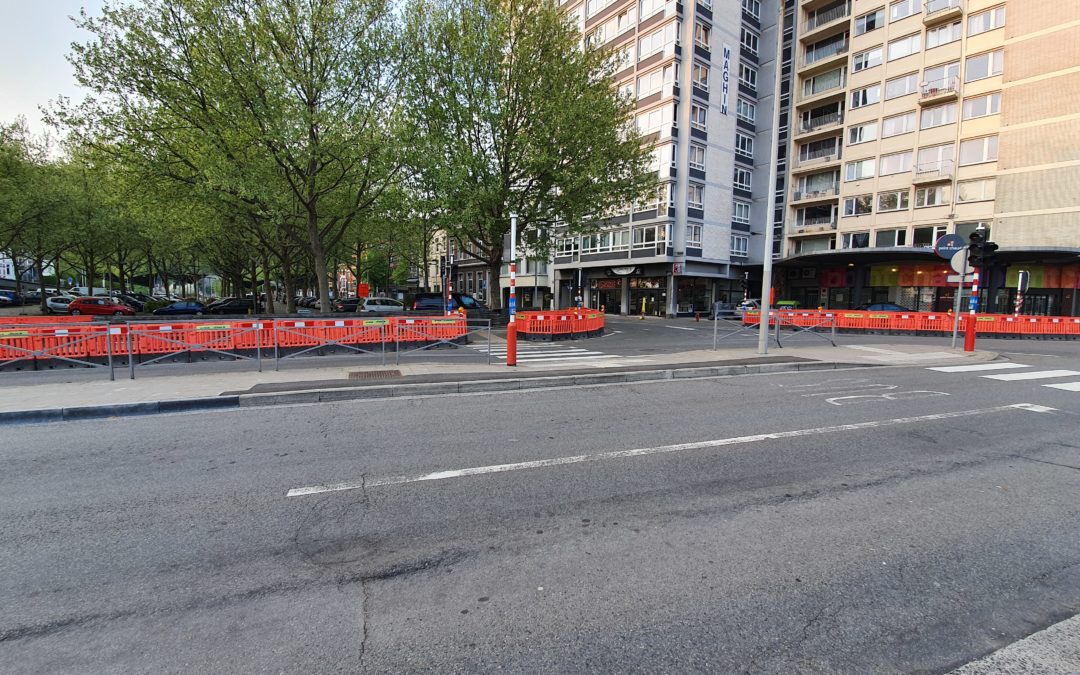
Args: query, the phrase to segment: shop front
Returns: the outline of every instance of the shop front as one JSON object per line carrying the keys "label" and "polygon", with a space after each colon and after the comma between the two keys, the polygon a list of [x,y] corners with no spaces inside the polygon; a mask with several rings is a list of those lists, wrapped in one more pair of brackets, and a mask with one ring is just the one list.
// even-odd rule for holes
{"label": "shop front", "polygon": [[588,306],[594,308],[601,308],[605,313],[614,314],[621,313],[623,289],[623,278],[595,278],[590,280],[590,295]]}
{"label": "shop front", "polygon": [[634,277],[629,279],[630,314],[635,315],[665,316],[667,304],[667,277]]}

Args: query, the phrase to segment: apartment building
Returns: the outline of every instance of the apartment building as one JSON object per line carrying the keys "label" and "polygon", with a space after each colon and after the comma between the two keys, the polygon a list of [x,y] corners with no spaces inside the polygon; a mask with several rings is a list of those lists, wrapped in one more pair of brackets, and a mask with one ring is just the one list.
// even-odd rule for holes
{"label": "apartment building", "polygon": [[608,48],[619,66],[616,78],[621,92],[636,101],[635,123],[653,149],[653,167],[663,184],[656,194],[606,215],[595,234],[559,237],[552,268],[553,300],[558,307],[568,307],[580,291],[588,307],[603,307],[609,312],[673,315],[710,310],[713,300],[742,298],[741,281],[750,268],[761,266],[766,223],[771,223],[769,165],[773,160],[773,133],[777,0],[567,0],[563,9],[580,26],[584,39]]}
{"label": "apartment building", "polygon": [[945,233],[968,234],[982,227],[1000,247],[999,264],[984,274],[981,306],[989,311],[1011,311],[1018,271],[1029,270],[1033,282],[1023,310],[1043,314],[1080,314],[1080,89],[1080,3],[1043,0],[800,0],[796,15],[797,49],[789,168],[790,186],[782,259],[778,264],[778,297],[796,299],[804,306],[853,307],[866,302],[891,301],[916,309],[943,311],[952,305],[956,286],[947,282],[949,266],[933,255],[932,244]]}

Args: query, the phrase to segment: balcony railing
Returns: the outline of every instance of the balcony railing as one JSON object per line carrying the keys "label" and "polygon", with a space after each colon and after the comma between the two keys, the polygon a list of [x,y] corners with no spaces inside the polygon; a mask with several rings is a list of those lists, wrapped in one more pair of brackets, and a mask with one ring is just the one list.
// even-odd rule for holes
{"label": "balcony railing", "polygon": [[921,85],[921,91],[920,100],[934,99],[945,96],[958,96],[960,85],[959,77],[955,76],[950,76],[929,82],[926,82]]}
{"label": "balcony railing", "polygon": [[821,26],[832,22],[844,17],[850,16],[851,10],[851,3],[845,3],[830,9],[813,13],[808,18],[803,31],[804,33],[812,31]]}
{"label": "balcony railing", "polygon": [[811,190],[796,190],[793,196],[795,201],[810,199],[821,199],[834,197],[838,195],[839,191],[839,183],[835,183],[830,186],[823,188],[818,188]]}
{"label": "balcony railing", "polygon": [[837,225],[837,221],[835,216],[824,216],[820,217],[814,217],[797,219],[794,225],[797,230],[817,230],[836,229]]}
{"label": "balcony railing", "polygon": [[803,166],[837,160],[840,159],[840,148],[834,147],[835,148],[818,150],[800,154],[798,161],[798,166]]}
{"label": "balcony railing", "polygon": [[808,133],[826,127],[837,125],[842,123],[844,117],[842,112],[834,112],[805,119],[800,122],[799,129],[799,133]]}
{"label": "balcony railing", "polygon": [[936,181],[951,180],[955,172],[955,164],[953,160],[941,160],[932,162],[922,163],[914,167],[913,172],[913,182],[931,182]]}
{"label": "balcony railing", "polygon": [[962,0],[927,0],[925,3],[925,14],[929,16],[939,12],[956,9],[960,9],[962,6]]}
{"label": "balcony railing", "polygon": [[827,46],[821,48],[806,52],[800,63],[801,67],[805,67],[813,64],[833,56],[846,53],[849,47],[849,42],[846,38],[840,41],[832,43]]}

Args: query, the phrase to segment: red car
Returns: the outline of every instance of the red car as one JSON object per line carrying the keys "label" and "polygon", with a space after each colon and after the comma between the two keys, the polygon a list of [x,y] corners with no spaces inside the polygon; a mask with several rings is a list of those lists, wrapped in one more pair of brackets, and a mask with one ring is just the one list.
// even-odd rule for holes
{"label": "red car", "polygon": [[80,297],[71,301],[68,306],[68,315],[95,315],[134,316],[136,312],[130,307],[120,303],[109,297]]}

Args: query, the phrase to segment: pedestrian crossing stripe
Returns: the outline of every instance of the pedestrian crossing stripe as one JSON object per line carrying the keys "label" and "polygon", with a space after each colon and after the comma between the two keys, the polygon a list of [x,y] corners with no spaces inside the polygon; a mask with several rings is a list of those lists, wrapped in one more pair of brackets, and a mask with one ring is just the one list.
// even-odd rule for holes
{"label": "pedestrian crossing stripe", "polygon": [[1061,377],[1070,377],[1080,375],[1080,371],[1068,370],[1048,370],[1046,371],[1028,371],[1016,373],[1011,373],[995,375],[984,375],[983,378],[1004,381],[1015,381],[1045,379]]}
{"label": "pedestrian crossing stripe", "polygon": [[988,363],[969,365],[935,367],[927,368],[929,370],[948,373],[971,372],[1024,368],[1031,367],[1023,364],[1007,362],[996,362],[994,363]]}
{"label": "pedestrian crossing stripe", "polygon": [[[1022,370],[1018,372],[979,375],[980,378],[1006,382],[1018,382],[1080,376],[1080,371],[1060,369],[1050,370]],[[1009,362],[995,362],[991,363],[956,366],[931,367],[926,370],[948,373],[977,373],[996,370],[1015,370],[1033,368],[1029,365]],[[1073,392],[1080,392],[1080,381],[1040,384],[1044,387]]]}
{"label": "pedestrian crossing stripe", "polygon": [[1068,391],[1080,392],[1080,381],[1076,382],[1046,384],[1042,386]]}

